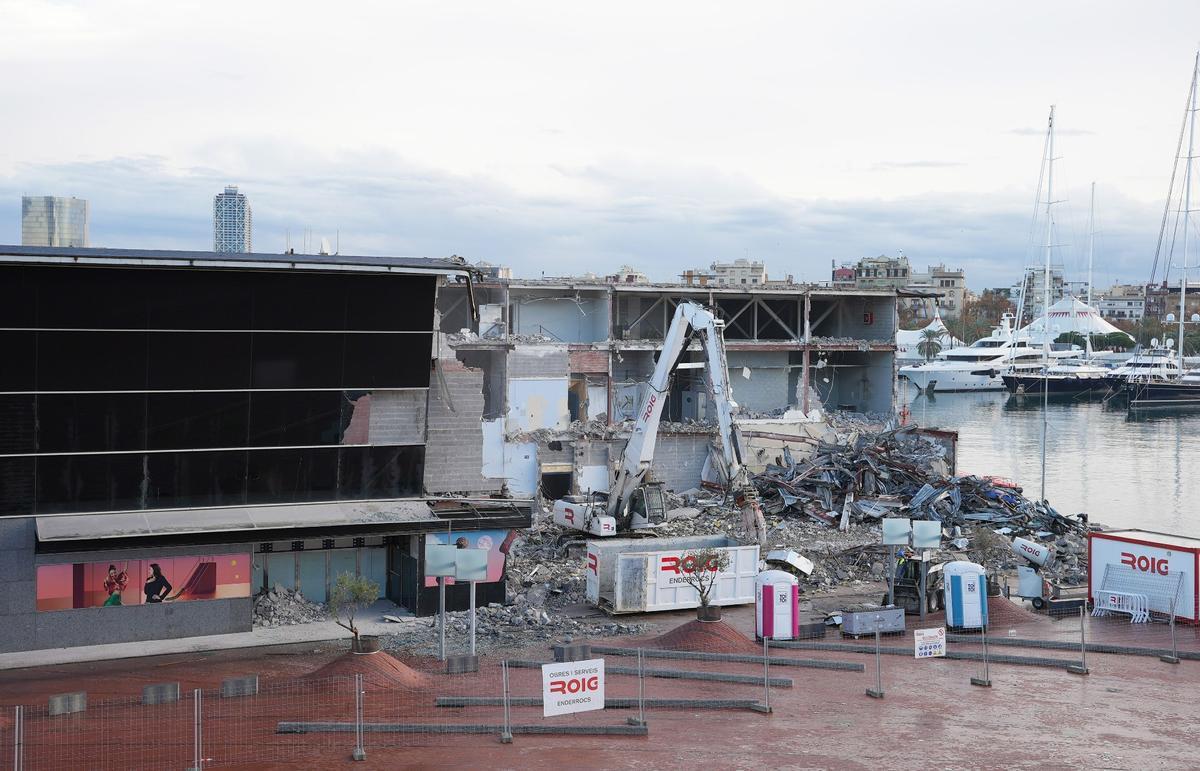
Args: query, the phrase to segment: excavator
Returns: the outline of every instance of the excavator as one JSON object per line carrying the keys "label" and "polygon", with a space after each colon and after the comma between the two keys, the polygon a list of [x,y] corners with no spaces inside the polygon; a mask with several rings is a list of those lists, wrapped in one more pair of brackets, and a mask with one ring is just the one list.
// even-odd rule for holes
{"label": "excavator", "polygon": [[734,404],[728,374],[723,334],[724,323],[702,305],[685,301],[677,307],[619,466],[611,476],[608,492],[593,492],[586,496],[571,496],[554,502],[552,519],[559,525],[580,530],[596,536],[609,536],[652,528],[666,521],[666,506],[662,484],[649,479],[659,424],[672,377],[693,339],[699,335],[703,348],[709,389],[716,409],[723,476],[742,514],[746,531],[754,531],[761,546],[765,538],[765,524],[756,493],[744,466],[742,438],[733,421]]}

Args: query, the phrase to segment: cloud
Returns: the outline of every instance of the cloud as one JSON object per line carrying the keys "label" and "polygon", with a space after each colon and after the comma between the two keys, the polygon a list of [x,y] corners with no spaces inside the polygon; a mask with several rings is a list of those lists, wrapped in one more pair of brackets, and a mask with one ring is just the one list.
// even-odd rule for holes
{"label": "cloud", "polygon": [[[557,169],[567,184],[566,192],[527,194],[487,176],[451,174],[378,149],[325,155],[280,144],[270,149],[253,143],[228,150],[235,175],[208,166],[176,168],[160,157],[116,157],[101,161],[22,166],[0,181],[0,242],[18,243],[20,194],[76,195],[90,200],[92,245],[138,248],[210,249],[212,197],[228,183],[239,184],[253,206],[255,251],[283,252],[288,232],[293,247],[302,248],[304,231],[311,230],[314,252],[323,236],[345,253],[440,257],[453,254],[512,266],[516,275],[604,273],[629,262],[659,280],[669,280],[686,268],[744,256],[764,260],[773,276],[793,275],[798,280],[828,280],[831,263],[903,250],[916,267],[942,262],[965,269],[971,288],[1011,285],[1033,258],[1027,193],[970,195],[951,191],[893,199],[788,197],[767,191],[744,177],[697,166],[654,166],[616,159],[597,165]],[[1097,284],[1106,276],[1138,281],[1148,271],[1159,212],[1113,194],[1106,197],[1097,247]],[[1063,222],[1063,239],[1078,253],[1085,240]]]}

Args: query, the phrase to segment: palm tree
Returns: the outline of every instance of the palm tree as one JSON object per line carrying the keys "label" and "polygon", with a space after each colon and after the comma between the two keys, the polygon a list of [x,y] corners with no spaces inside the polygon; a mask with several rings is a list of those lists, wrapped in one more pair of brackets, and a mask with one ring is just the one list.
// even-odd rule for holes
{"label": "palm tree", "polygon": [[924,328],[921,333],[921,339],[917,346],[917,352],[924,357],[926,361],[931,361],[942,349],[942,345],[941,340],[945,337],[945,332],[940,330],[929,328]]}

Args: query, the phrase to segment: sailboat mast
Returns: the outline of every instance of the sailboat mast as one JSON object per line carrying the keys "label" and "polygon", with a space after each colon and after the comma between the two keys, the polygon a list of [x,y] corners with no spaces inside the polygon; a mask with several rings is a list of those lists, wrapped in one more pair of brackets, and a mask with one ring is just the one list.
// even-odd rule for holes
{"label": "sailboat mast", "polygon": [[1041,491],[1040,500],[1046,501],[1046,464],[1047,418],[1048,407],[1050,344],[1050,320],[1049,316],[1050,296],[1052,234],[1053,222],[1052,218],[1053,192],[1054,133],[1054,119],[1055,107],[1051,105],[1048,127],[1048,137],[1046,219],[1046,238],[1044,271],[1043,340],[1044,370],[1041,451]]}
{"label": "sailboat mast", "polygon": [[1197,108],[1197,80],[1200,75],[1200,52],[1198,52],[1194,63],[1188,121],[1188,149],[1185,165],[1183,228],[1179,319],[1177,341],[1180,373],[1184,372],[1184,341],[1187,279],[1188,273],[1188,245],[1190,225],[1190,214],[1191,174],[1194,151],[1195,116]]}
{"label": "sailboat mast", "polygon": [[[1094,218],[1095,184],[1094,180],[1091,185],[1089,217],[1088,260],[1087,289],[1087,301],[1089,320],[1092,313],[1092,293],[1095,223]],[[1087,358],[1091,359],[1093,352],[1090,331],[1085,330],[1085,350]]]}

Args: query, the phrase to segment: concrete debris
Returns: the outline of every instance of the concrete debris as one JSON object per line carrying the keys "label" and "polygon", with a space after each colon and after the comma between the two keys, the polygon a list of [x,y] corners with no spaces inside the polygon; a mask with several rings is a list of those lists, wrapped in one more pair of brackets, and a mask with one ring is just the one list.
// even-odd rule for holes
{"label": "concrete debris", "polygon": [[255,599],[253,624],[257,627],[277,627],[326,620],[329,614],[324,604],[308,601],[299,590],[290,590],[277,583],[271,591],[262,593]]}
{"label": "concrete debris", "polygon": [[[608,618],[573,618],[522,601],[507,605],[493,603],[476,609],[476,650],[481,653],[510,650],[544,641],[554,641],[645,634],[645,625],[615,622]],[[383,648],[390,650],[403,650],[406,654],[436,655],[438,651],[437,615],[405,624],[398,631],[383,638]],[[468,611],[447,612],[447,649],[451,653],[465,649],[468,643],[470,618]]]}
{"label": "concrete debris", "polygon": [[[1072,586],[1086,580],[1086,521],[1058,514],[1048,503],[1025,499],[1019,486],[997,477],[949,476],[942,446],[916,433],[915,427],[898,427],[859,416],[830,416],[838,431],[837,442],[822,441],[810,458],[795,461],[785,449],[781,464],[772,464],[754,479],[767,513],[787,521],[800,519],[828,531],[853,523],[852,533],[866,525],[873,535],[869,543],[850,547],[834,559],[818,557],[818,577],[822,561],[833,564],[832,577],[839,581],[868,574],[877,577],[884,575],[888,548],[881,546],[877,526],[882,518],[893,517],[938,521],[942,524],[945,548],[932,551],[931,558],[936,562],[967,558],[994,570],[1009,570],[1026,563],[1012,553],[1007,535],[1058,539],[1058,560],[1040,571],[1045,577]],[[805,540],[792,540],[787,543],[810,557],[812,550]]]}
{"label": "concrete debris", "polygon": [[914,427],[902,427],[873,432],[858,428],[837,444],[821,442],[811,457],[796,461],[785,448],[781,464],[771,464],[754,479],[767,512],[806,517],[831,526],[841,525],[837,512],[848,511],[851,521],[877,520],[891,516],[940,521],[944,528],[979,523],[992,527],[1003,526],[1020,535],[1033,535],[1044,530],[1059,535],[1086,533],[1084,522],[1061,515],[1046,503],[1025,499],[1019,486],[995,477],[949,476],[944,447],[918,434]]}

